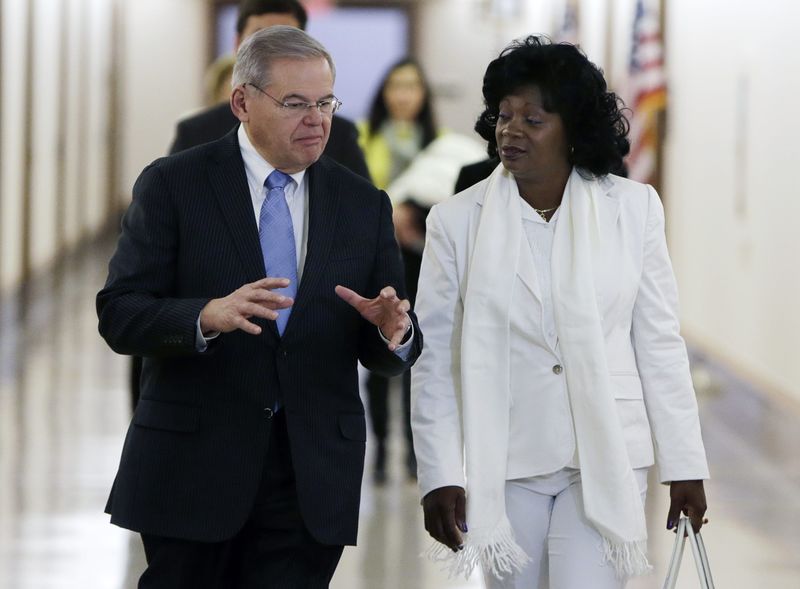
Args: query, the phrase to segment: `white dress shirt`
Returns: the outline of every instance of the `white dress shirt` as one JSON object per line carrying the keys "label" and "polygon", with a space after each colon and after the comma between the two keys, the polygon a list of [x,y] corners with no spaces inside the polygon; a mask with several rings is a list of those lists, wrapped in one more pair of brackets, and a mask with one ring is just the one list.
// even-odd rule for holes
{"label": "white dress shirt", "polygon": [[[298,287],[301,280],[307,248],[308,206],[309,195],[305,169],[289,176],[293,180],[284,187],[285,196],[292,220],[297,258],[297,271]],[[238,131],[238,137],[256,222],[259,226],[261,208],[266,196],[265,182],[268,176],[276,169],[260,155],[252,144],[242,124]]]}

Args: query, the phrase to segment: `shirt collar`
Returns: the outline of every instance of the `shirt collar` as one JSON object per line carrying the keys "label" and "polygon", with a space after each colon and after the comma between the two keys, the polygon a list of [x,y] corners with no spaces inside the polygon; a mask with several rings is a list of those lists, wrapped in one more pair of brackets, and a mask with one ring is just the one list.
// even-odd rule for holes
{"label": "shirt collar", "polygon": [[[237,134],[241,153],[247,173],[253,177],[258,179],[263,184],[267,178],[276,168],[264,159],[258,152],[251,142],[243,124],[240,124]],[[307,170],[305,169],[299,172],[289,175],[294,181],[296,186],[300,186]]]}

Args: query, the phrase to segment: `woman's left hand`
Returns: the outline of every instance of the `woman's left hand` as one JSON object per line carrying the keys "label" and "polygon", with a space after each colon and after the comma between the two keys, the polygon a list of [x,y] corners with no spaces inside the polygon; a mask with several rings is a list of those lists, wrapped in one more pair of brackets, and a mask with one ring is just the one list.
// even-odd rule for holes
{"label": "woman's left hand", "polygon": [[682,512],[689,517],[694,531],[699,532],[701,527],[706,521],[703,517],[707,508],[703,480],[689,480],[687,481],[671,481],[670,486],[670,508],[668,514],[667,529],[672,529],[676,527]]}

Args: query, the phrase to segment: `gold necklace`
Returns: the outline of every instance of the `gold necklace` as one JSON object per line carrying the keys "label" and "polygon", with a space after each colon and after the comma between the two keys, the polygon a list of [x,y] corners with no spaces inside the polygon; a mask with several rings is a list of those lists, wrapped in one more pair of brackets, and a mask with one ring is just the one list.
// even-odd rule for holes
{"label": "gold necklace", "polygon": [[550,213],[554,211],[558,208],[558,206],[546,209],[540,209],[533,207],[535,212],[545,221],[547,222],[548,220],[546,216],[548,212],[549,213]]}

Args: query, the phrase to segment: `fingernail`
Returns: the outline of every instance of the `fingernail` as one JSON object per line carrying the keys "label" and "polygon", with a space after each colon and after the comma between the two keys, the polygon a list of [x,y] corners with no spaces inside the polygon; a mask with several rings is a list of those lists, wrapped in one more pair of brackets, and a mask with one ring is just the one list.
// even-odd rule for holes
{"label": "fingernail", "polygon": [[674,527],[675,523],[674,524],[674,520],[670,519],[667,523],[667,529],[670,530]]}
{"label": "fingernail", "polygon": [[461,531],[461,532],[466,533],[469,531],[465,522],[461,522],[458,526]]}

